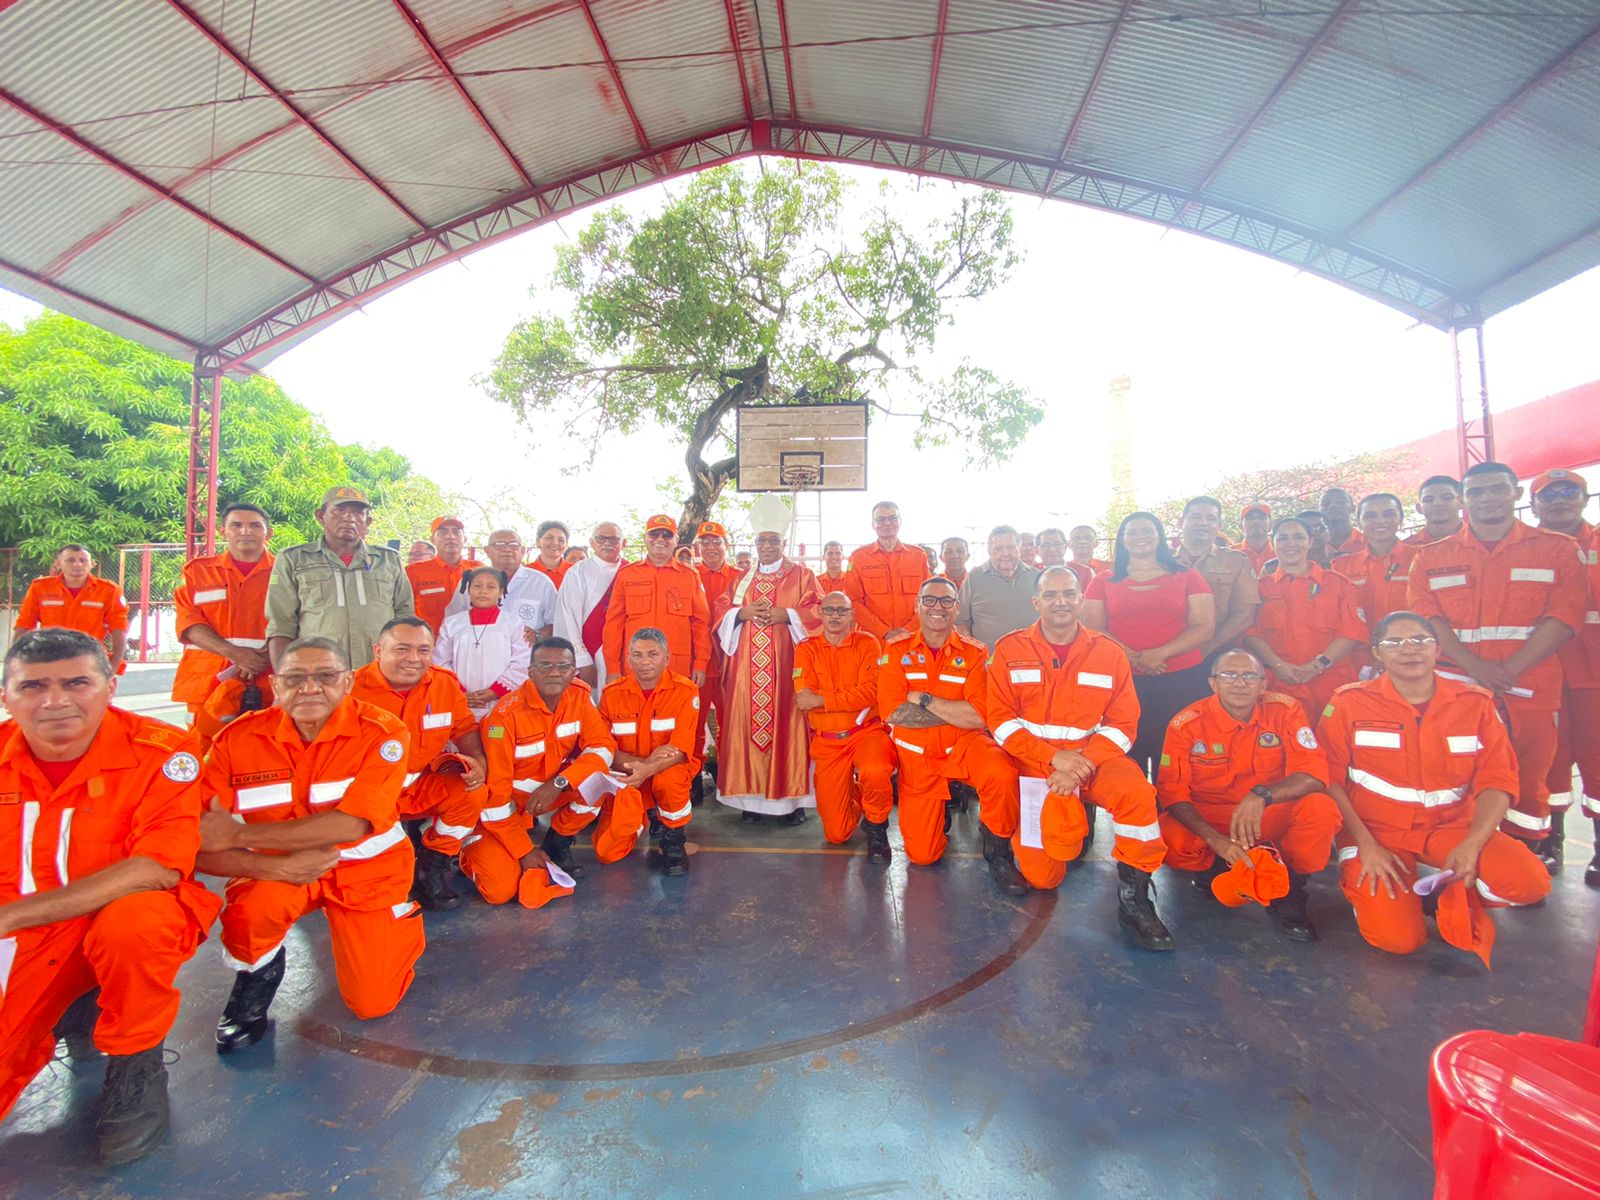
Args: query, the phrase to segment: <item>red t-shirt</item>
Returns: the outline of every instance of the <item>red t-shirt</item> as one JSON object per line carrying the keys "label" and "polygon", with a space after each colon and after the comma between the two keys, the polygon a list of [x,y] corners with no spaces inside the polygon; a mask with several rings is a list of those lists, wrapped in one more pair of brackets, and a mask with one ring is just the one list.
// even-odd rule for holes
{"label": "red t-shirt", "polygon": [[265,559],[263,558],[247,562],[236,559],[229,555],[229,560],[242,575],[249,576],[253,571]]}
{"label": "red t-shirt", "polygon": [[[1097,575],[1088,586],[1084,598],[1104,601],[1107,613],[1107,633],[1130,648],[1137,650],[1153,649],[1173,640],[1187,628],[1187,603],[1189,595],[1210,593],[1210,587],[1196,570],[1185,569],[1145,581],[1137,581],[1130,577],[1113,582],[1110,572]],[[1168,671],[1184,669],[1200,664],[1204,656],[1200,649],[1194,649],[1167,660]]]}
{"label": "red t-shirt", "polygon": [[82,756],[69,761],[49,761],[33,756],[34,761],[53,789],[61,786],[79,763]]}

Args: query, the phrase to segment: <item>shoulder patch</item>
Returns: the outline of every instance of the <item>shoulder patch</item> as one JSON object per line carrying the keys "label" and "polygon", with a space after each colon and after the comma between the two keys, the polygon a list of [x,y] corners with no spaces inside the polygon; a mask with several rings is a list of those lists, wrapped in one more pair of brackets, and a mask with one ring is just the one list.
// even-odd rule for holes
{"label": "shoulder patch", "polygon": [[399,762],[404,755],[404,744],[397,739],[388,739],[379,747],[379,755],[385,761],[391,763]]}
{"label": "shoulder patch", "polygon": [[1262,694],[1261,702],[1278,705],[1291,705],[1296,703],[1295,699],[1283,693],[1271,691],[1267,691]]}
{"label": "shoulder patch", "polygon": [[194,781],[200,776],[200,763],[194,754],[184,751],[180,751],[169,758],[163,766],[163,775],[169,780],[176,783],[189,783]]}
{"label": "shoulder patch", "polygon": [[1308,750],[1315,750],[1319,748],[1314,734],[1308,726],[1303,726],[1295,734],[1296,741],[1304,748]]}
{"label": "shoulder patch", "polygon": [[501,725],[493,725],[486,727],[484,733],[485,737],[491,739],[504,739],[505,735],[505,727]]}
{"label": "shoulder patch", "polygon": [[1322,715],[1324,717],[1328,717],[1333,715],[1335,711],[1335,705],[1331,702],[1325,706]]}
{"label": "shoulder patch", "polygon": [[878,659],[878,665],[881,666],[888,665],[890,660],[889,655],[885,654]]}

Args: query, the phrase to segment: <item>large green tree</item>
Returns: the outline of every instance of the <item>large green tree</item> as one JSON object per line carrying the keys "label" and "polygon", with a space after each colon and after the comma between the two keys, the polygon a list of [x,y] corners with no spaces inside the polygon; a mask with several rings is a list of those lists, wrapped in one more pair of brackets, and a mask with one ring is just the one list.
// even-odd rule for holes
{"label": "large green tree", "polygon": [[958,444],[976,466],[1004,460],[1043,415],[1025,391],[969,359],[935,374],[926,363],[942,329],[1008,278],[1018,261],[1008,200],[991,191],[961,192],[950,209],[921,229],[903,219],[903,192],[885,182],[869,207],[850,203],[848,182],[833,167],[779,160],[705,170],[658,214],[638,222],[619,207],[598,212],[573,242],[560,248],[552,283],[571,315],[550,311],[519,322],[481,384],[537,431],[564,430],[587,446],[591,462],[607,435],[655,427],[683,447],[687,488],[681,524],[687,534],[706,516],[735,472],[730,415],[741,402],[868,400],[874,413],[907,418],[912,447]]}
{"label": "large green tree", "polygon": [[[38,566],[63,542],[84,542],[105,562],[117,544],[181,541],[183,533],[190,365],[66,316],[46,313],[16,331],[0,325],[0,546],[16,546],[25,561]],[[313,511],[327,487],[349,482],[368,490],[375,504],[374,539],[415,536],[446,503],[435,483],[412,472],[408,460],[394,450],[339,445],[316,417],[265,376],[224,383],[219,499],[253,501],[276,520],[275,545],[288,545],[316,534]]]}

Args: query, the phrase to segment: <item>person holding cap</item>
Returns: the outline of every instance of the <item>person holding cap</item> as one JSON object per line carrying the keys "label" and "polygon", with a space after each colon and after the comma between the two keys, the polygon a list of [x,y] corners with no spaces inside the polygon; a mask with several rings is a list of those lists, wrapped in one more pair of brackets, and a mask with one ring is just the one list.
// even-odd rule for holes
{"label": "person holding cap", "polygon": [[1442,673],[1491,689],[1509,729],[1520,777],[1518,791],[1505,817],[1505,831],[1530,842],[1552,873],[1561,869],[1561,843],[1552,843],[1548,779],[1557,747],[1556,717],[1562,698],[1562,667],[1556,651],[1585,625],[1587,586],[1576,543],[1564,534],[1533,528],[1516,519],[1516,503],[1524,493],[1515,471],[1506,464],[1485,461],[1469,468],[1462,480],[1467,522],[1457,534],[1418,548],[1409,576],[1408,607],[1428,619],[1437,639]]}
{"label": "person holding cap", "polygon": [[559,588],[570,566],[565,557],[571,531],[562,521],[547,520],[537,525],[536,538],[537,555],[524,565],[543,574],[555,588]]}
{"label": "person holding cap", "polygon": [[[1584,877],[1589,887],[1600,887],[1600,610],[1600,533],[1582,517],[1590,496],[1585,479],[1573,471],[1557,469],[1540,474],[1531,484],[1533,510],[1539,529],[1566,535],[1577,541],[1587,580],[1588,592],[1584,624],[1574,637],[1557,651],[1563,674],[1562,699],[1557,725],[1557,750],[1548,778],[1553,823],[1551,833],[1556,853],[1560,853],[1564,840],[1563,816],[1581,794],[1583,812],[1595,821],[1597,849]],[[1579,770],[1582,788],[1574,784],[1572,773],[1575,764]]]}
{"label": "person holding cap", "polygon": [[1272,508],[1263,502],[1255,502],[1244,506],[1239,514],[1244,537],[1238,542],[1233,544],[1232,548],[1246,555],[1250,560],[1253,569],[1259,577],[1264,564],[1275,555],[1271,542]]}
{"label": "person holding cap", "polygon": [[700,578],[694,568],[677,562],[674,557],[677,539],[677,523],[669,516],[657,513],[646,521],[646,557],[638,562],[626,564],[617,571],[607,605],[602,645],[606,667],[620,675],[629,673],[627,648],[636,632],[644,628],[660,628],[671,646],[670,669],[693,680],[697,687],[705,683],[711,656],[710,608]]}
{"label": "person holding cap", "polygon": [[455,516],[438,516],[430,525],[430,539],[436,551],[435,557],[411,563],[406,567],[406,574],[412,587],[416,615],[424,620],[437,637],[447,606],[459,589],[463,572],[483,565],[477,561],[464,557],[465,534],[463,522]]}
{"label": "person holding cap", "polygon": [[353,486],[328,488],[315,514],[323,530],[322,539],[285,549],[273,563],[266,596],[266,634],[270,656],[275,667],[291,641],[312,637],[328,639],[340,646],[354,669],[372,662],[373,650],[383,626],[398,617],[415,615],[414,594],[399,553],[384,546],[369,546],[364,540],[371,523],[371,506],[366,494]]}

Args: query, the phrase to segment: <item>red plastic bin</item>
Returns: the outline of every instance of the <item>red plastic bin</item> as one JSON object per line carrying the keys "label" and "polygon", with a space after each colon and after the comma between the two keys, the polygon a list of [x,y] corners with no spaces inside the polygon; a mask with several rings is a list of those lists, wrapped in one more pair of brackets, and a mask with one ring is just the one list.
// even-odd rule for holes
{"label": "red plastic bin", "polygon": [[1437,1047],[1431,1063],[1430,1090],[1436,1182],[1434,1200],[1600,1200],[1600,1048],[1545,1036],[1474,1031],[1452,1037]]}

